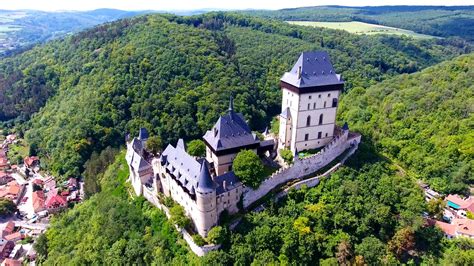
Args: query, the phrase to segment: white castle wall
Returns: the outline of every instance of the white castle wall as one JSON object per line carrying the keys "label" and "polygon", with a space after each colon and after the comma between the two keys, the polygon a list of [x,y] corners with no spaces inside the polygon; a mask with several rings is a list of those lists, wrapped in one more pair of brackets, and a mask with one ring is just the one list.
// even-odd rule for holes
{"label": "white castle wall", "polygon": [[[204,256],[211,251],[220,249],[220,245],[211,245],[199,246],[196,244],[194,242],[191,235],[183,228],[181,228],[175,225],[177,231],[181,233],[184,239],[195,254],[199,256]],[[168,219],[170,218],[170,213],[168,208],[160,203],[158,198],[155,195],[152,188],[149,188],[143,185],[143,196],[151,203],[158,208],[164,212]]]}
{"label": "white castle wall", "polygon": [[295,162],[288,167],[280,169],[265,180],[262,183],[256,190],[246,187],[243,198],[243,207],[248,208],[252,203],[264,196],[277,186],[292,180],[299,179],[311,174],[317,171],[325,166],[335,159],[351,146],[351,145],[356,146],[360,143],[360,135],[349,139],[348,136],[350,131],[346,130],[341,135],[337,136],[318,153],[314,155],[301,159],[295,159]]}

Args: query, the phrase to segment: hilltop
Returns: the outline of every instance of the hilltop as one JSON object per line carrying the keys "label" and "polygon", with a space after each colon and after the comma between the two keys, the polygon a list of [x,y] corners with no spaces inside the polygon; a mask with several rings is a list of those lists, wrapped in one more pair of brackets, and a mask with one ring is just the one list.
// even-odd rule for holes
{"label": "hilltop", "polygon": [[469,194],[468,185],[474,184],[474,117],[473,113],[474,99],[473,71],[474,55],[472,53],[410,75],[401,75],[367,88],[355,88],[347,93],[341,103],[340,112],[340,120],[349,122],[355,130],[359,131],[370,140],[374,142],[378,149],[412,171],[417,177],[429,182],[436,190],[446,193],[460,193]]}
{"label": "hilltop", "polygon": [[280,112],[278,81],[281,75],[302,50],[327,50],[335,62],[335,67],[347,81],[346,89],[359,86],[367,86],[401,73],[411,73],[471,50],[469,46],[452,46],[440,40],[417,40],[387,36],[358,36],[338,31],[291,26],[286,23],[227,13],[211,13],[187,18],[168,15],[151,15],[122,20],[96,27],[0,61],[0,98],[6,103],[0,107],[0,121],[27,121],[33,113],[31,121],[22,126],[27,138],[40,154],[48,155],[48,168],[58,175],[79,175],[85,162],[93,151],[99,151],[108,146],[121,146],[126,131],[135,132],[141,123],[167,142],[175,142],[179,136],[188,139],[201,136],[224,107],[230,94],[236,95],[235,103],[249,121],[250,127],[263,130],[273,116]]}

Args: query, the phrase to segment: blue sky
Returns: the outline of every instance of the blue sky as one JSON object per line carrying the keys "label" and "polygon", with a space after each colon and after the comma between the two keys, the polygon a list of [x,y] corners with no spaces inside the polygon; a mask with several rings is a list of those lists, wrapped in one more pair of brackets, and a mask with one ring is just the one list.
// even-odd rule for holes
{"label": "blue sky", "polygon": [[266,0],[262,1],[254,0],[235,0],[233,1],[225,0],[126,0],[0,0],[0,9],[32,9],[53,11],[56,10],[90,10],[100,8],[113,8],[127,10],[187,10],[208,8],[215,9],[278,9],[292,7],[327,5],[340,5],[353,6],[376,5],[474,5],[474,0],[381,0],[377,1],[371,0],[320,0],[316,1],[312,0]]}

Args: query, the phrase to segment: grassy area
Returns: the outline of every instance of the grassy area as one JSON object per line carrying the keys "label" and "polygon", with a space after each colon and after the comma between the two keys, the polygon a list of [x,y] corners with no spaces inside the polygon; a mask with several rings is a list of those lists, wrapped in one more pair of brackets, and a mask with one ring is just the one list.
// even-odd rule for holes
{"label": "grassy area", "polygon": [[23,158],[22,159],[29,155],[29,147],[25,142],[25,141],[21,139],[15,144],[13,144],[9,145],[9,150],[8,155],[9,159],[12,164],[17,164],[19,158]]}
{"label": "grassy area", "polygon": [[327,22],[305,21],[287,21],[288,23],[297,25],[328,28],[347,31],[351,33],[360,34],[369,34],[367,35],[376,34],[383,34],[404,35],[420,39],[435,38],[434,36],[419,34],[412,31],[398,28],[390,27],[379,25],[355,21],[347,22]]}
{"label": "grassy area", "polygon": [[319,148],[306,150],[302,152],[299,152],[298,154],[299,158],[303,158],[308,157],[312,155],[316,154],[324,148],[325,147],[321,147]]}

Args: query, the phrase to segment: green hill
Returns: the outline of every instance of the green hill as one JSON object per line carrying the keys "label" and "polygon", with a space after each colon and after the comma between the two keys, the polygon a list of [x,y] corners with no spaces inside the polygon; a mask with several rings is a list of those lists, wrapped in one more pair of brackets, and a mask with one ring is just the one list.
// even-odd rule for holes
{"label": "green hill", "polygon": [[263,129],[274,115],[280,112],[280,92],[278,81],[283,72],[288,70],[301,51],[323,49],[329,51],[337,70],[347,79],[347,88],[367,86],[401,73],[411,73],[465,52],[471,47],[443,45],[433,40],[420,41],[404,38],[381,36],[360,36],[338,31],[293,26],[286,23],[255,18],[229,13],[212,13],[191,17],[180,17],[168,15],[151,15],[122,20],[94,28],[0,61],[0,99],[5,103],[0,106],[0,120],[22,122],[34,114],[32,120],[21,127],[34,148],[44,157],[48,168],[61,175],[79,175],[83,164],[93,151],[98,151],[108,146],[121,146],[126,131],[135,132],[139,126],[146,126],[154,134],[160,135],[165,142],[174,141],[179,137],[190,138],[201,136],[224,110],[231,92],[235,95],[236,108],[243,113],[254,129]]}
{"label": "green hill", "polygon": [[405,29],[414,31],[418,33],[443,37],[460,37],[471,42],[474,41],[474,6],[371,6],[359,7],[337,6],[316,6],[314,7],[307,7],[283,9],[274,11],[265,10],[243,11],[244,13],[261,17],[278,19],[283,20],[297,21],[342,22],[357,21]]}
{"label": "green hill", "polygon": [[372,86],[367,89],[355,88],[342,98],[339,119],[343,121],[348,121],[353,129],[359,131],[368,139],[374,141],[378,149],[399,162],[421,178],[432,184],[435,189],[445,192],[462,192],[467,193],[467,184],[473,185],[474,181],[474,87],[473,83],[474,73],[474,53],[426,69],[418,73],[399,76]]}

